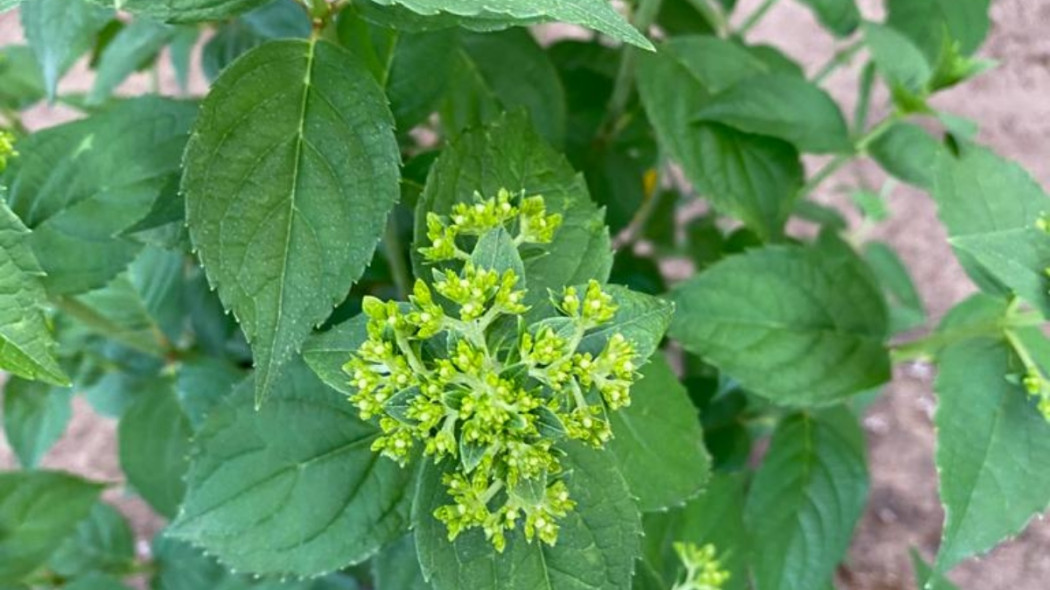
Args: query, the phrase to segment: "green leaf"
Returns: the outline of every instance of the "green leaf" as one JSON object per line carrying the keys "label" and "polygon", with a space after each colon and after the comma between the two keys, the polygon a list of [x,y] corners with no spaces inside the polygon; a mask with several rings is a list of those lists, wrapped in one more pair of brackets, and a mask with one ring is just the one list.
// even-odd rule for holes
{"label": "green leaf", "polygon": [[269,40],[285,38],[307,38],[310,33],[310,20],[302,5],[294,0],[275,0],[237,18],[221,24],[212,38],[204,46],[201,57],[201,65],[206,77],[213,82],[223,69],[249,50]]}
{"label": "green leaf", "polygon": [[240,14],[266,3],[269,0],[166,0],[162,2],[155,0],[94,0],[99,3],[112,5],[120,9],[136,14],[167,22],[190,22],[215,21]]}
{"label": "green leaf", "polygon": [[989,12],[990,0],[886,0],[887,24],[909,37],[923,52],[931,64],[937,64],[942,58],[944,48],[957,43],[963,55],[969,55],[976,51],[983,42],[990,28]]}
{"label": "green leaf", "polygon": [[99,59],[94,83],[87,97],[87,105],[99,105],[106,101],[124,80],[145,64],[154,62],[162,48],[175,36],[176,31],[175,27],[140,18],[133,21],[119,32],[106,46]]}
{"label": "green leaf", "polygon": [[798,154],[791,145],[776,139],[743,133],[719,124],[694,124],[694,115],[710,102],[712,94],[765,71],[766,66],[737,45],[719,39],[703,37],[687,37],[667,42],[658,54],[644,57],[639,73],[639,90],[647,112],[661,143],[682,166],[688,178],[717,209],[739,219],[766,238],[779,235],[792,208],[794,199],[803,182],[803,173]]}
{"label": "green leaf", "polygon": [[55,359],[53,353],[54,341],[42,311],[38,306],[45,300],[45,293],[40,283],[43,272],[28,245],[29,232],[20,219],[8,208],[6,203],[0,200],[0,267],[3,271],[0,275],[0,368],[29,380],[39,380],[58,385],[67,385],[69,380]]}
{"label": "green leaf", "polygon": [[817,246],[770,246],[729,257],[676,289],[670,298],[678,305],[669,334],[685,347],[739,382],[744,388],[780,404],[809,405],[829,403],[888,381],[891,363],[883,343],[887,334],[887,313],[879,287],[867,266],[845,245],[829,234],[823,234]]}
{"label": "green leaf", "polygon": [[[491,198],[503,187],[513,194],[544,195],[549,212],[561,213],[564,219],[545,255],[531,257],[524,251],[527,286],[531,303],[546,301],[548,289],[559,290],[567,285],[584,283],[593,278],[604,283],[609,275],[612,260],[609,236],[603,222],[603,214],[591,201],[584,181],[561,156],[542,141],[522,113],[513,113],[496,120],[488,127],[467,132],[446,149],[432,168],[424,193],[416,209],[415,248],[426,246],[425,213],[449,214],[454,204],[460,202],[473,203],[475,191]],[[417,276],[430,276],[418,256],[413,261]]]}
{"label": "green leaf", "polygon": [[169,518],[175,516],[186,489],[183,479],[188,467],[187,457],[193,432],[189,419],[183,414],[172,382],[158,380],[153,383],[152,390],[139,397],[121,418],[118,429],[119,450],[121,467],[133,488],[159,513]]}
{"label": "green leaf", "polygon": [[[506,271],[512,271],[519,277],[525,277],[524,263],[521,258],[518,247],[514,242],[513,238],[505,228],[500,227],[487,233],[479,238],[471,255],[471,261],[478,267],[497,271],[501,274]],[[518,287],[526,287],[523,281]]]}
{"label": "green leaf", "polygon": [[926,318],[925,306],[906,266],[891,246],[882,242],[871,242],[864,247],[864,258],[882,286],[889,305],[891,333],[899,333],[924,325]]}
{"label": "green leaf", "polygon": [[581,342],[578,351],[599,354],[613,334],[620,333],[634,345],[636,356],[641,362],[645,362],[654,354],[668,329],[675,306],[664,299],[636,292],[618,285],[608,285],[603,289],[612,296],[618,307],[612,320],[600,328],[588,332]]}
{"label": "green leaf", "polygon": [[37,65],[35,55],[30,47],[17,45],[0,46],[0,107],[17,111],[24,109],[36,103],[44,98],[46,93],[42,76]]}
{"label": "green leaf", "polygon": [[852,148],[846,123],[835,101],[816,85],[788,73],[772,73],[747,78],[715,96],[695,114],[693,120],[723,123],[745,132],[772,136],[794,144],[800,151],[816,153],[849,152]]}
{"label": "green leaf", "polygon": [[630,497],[627,485],[610,454],[571,443],[563,447],[567,455],[563,458],[569,491],[578,506],[560,522],[561,528],[556,548],[535,541],[528,544],[519,528],[509,535],[506,550],[499,555],[478,528],[462,534],[453,542],[448,541],[445,526],[432,515],[434,509],[451,502],[441,481],[443,469],[430,463],[422,471],[414,506],[416,518],[415,538],[423,571],[436,590],[460,590],[467,587],[482,590],[623,590],[630,589],[634,560],[639,556],[641,529],[638,511]]}
{"label": "green leaf", "polygon": [[233,390],[234,386],[244,378],[244,372],[225,359],[206,356],[197,359],[193,359],[179,366],[176,378],[176,394],[183,413],[195,431],[202,426],[208,413]]}
{"label": "green leaf", "polygon": [[21,4],[22,0],[0,0],[0,13],[11,9]]}
{"label": "green leaf", "polygon": [[938,204],[940,218],[947,227],[950,241],[969,273],[984,290],[997,291],[984,277],[989,277],[1034,305],[1045,315],[1050,315],[1050,299],[1045,271],[1050,258],[1050,235],[1037,228],[1037,222],[1047,212],[1050,201],[1040,185],[1021,167],[985,148],[973,145],[964,145],[958,158],[945,151],[938,160],[936,183],[933,195]]}
{"label": "green leaf", "polygon": [[326,332],[312,335],[304,344],[302,353],[305,361],[318,377],[329,387],[348,396],[357,392],[350,384],[350,378],[342,368],[368,337],[366,329],[368,318],[366,314],[360,314],[334,327]]}
{"label": "green leaf", "polygon": [[20,9],[23,30],[29,45],[33,49],[42,74],[49,99],[55,99],[58,82],[75,61],[90,49],[94,43],[96,34],[113,18],[113,12],[102,8],[84,0],[28,0]]}
{"label": "green leaf", "polygon": [[425,579],[421,570],[414,541],[412,535],[407,535],[401,539],[389,545],[373,559],[372,575],[375,582],[376,590],[431,590],[431,586]]}
{"label": "green leaf", "polygon": [[868,152],[889,174],[903,181],[927,190],[933,189],[936,179],[938,158],[945,148],[926,131],[916,124],[900,122],[893,125],[867,147]]}
{"label": "green leaf", "polygon": [[187,480],[188,493],[171,534],[201,547],[235,570],[260,574],[314,576],[360,562],[388,542],[400,537],[407,530],[408,484],[413,474],[369,450],[379,431],[359,420],[353,406],[318,380],[302,362],[291,362],[275,383],[273,398],[257,412],[248,411],[254,389],[252,378],[244,382],[226,402],[214,409],[195,438],[195,447]]}
{"label": "green leaf", "polygon": [[516,0],[371,0],[382,6],[401,6],[419,15],[445,17],[458,24],[469,26],[480,23],[487,28],[495,26],[527,25],[557,21],[580,25],[603,33],[615,39],[646,49],[653,49],[652,44],[644,36],[617,13],[607,0],[537,0],[524,4]]}
{"label": "green leaf", "polygon": [[944,576],[933,571],[916,549],[912,548],[910,552],[913,568],[915,572],[917,586],[923,590],[959,590],[957,586],[948,581]]}
{"label": "green leaf", "polygon": [[[987,552],[1003,539],[1021,531],[1032,517],[1045,511],[1050,504],[1050,472],[1031,468],[1030,461],[1050,454],[1050,429],[1022,387],[1009,381],[1007,375],[1023,373],[1021,365],[1001,335],[992,332],[987,337],[976,336],[948,346],[940,353],[935,388],[939,396],[935,421],[938,441],[936,459],[940,480],[940,496],[945,509],[946,521],[935,569],[943,573],[965,558]],[[984,317],[1002,317],[1005,303],[985,296],[976,296],[950,312],[940,329],[946,332]],[[1037,329],[1029,328],[1018,334],[1033,352],[1045,371],[1050,367],[1050,345]]]}
{"label": "green leaf", "polygon": [[88,515],[102,490],[102,486],[63,473],[43,471],[26,472],[0,472],[0,584],[13,584],[35,571],[60,545]]}
{"label": "green leaf", "polygon": [[461,35],[458,50],[454,53],[447,100],[442,109],[442,125],[450,131],[457,133],[466,128],[487,124],[498,118],[503,112],[523,108],[528,112],[531,120],[542,137],[553,145],[560,145],[564,140],[566,129],[566,96],[558,75],[549,57],[531,35],[523,30],[512,30],[499,33]]}
{"label": "green leaf", "polygon": [[906,36],[892,28],[874,23],[865,23],[863,29],[865,42],[877,67],[897,99],[899,93],[906,93],[902,97],[922,102],[929,91],[929,84],[933,74],[931,65],[921,50]]}
{"label": "green leaf", "polygon": [[9,378],[3,387],[3,426],[7,441],[23,468],[34,469],[41,459],[64,432],[72,415],[71,401],[73,392],[70,388],[53,386],[17,378]]}
{"label": "green leaf", "polygon": [[186,152],[184,184],[191,237],[212,284],[216,286],[226,308],[235,312],[255,355],[257,404],[267,398],[279,370],[301,346],[313,326],[321,324],[350,289],[370,261],[387,216],[399,196],[399,154],[393,131],[393,120],[380,89],[366,67],[352,55],[324,41],[276,41],[257,47],[224,71],[204,103]]}
{"label": "green leaf", "polygon": [[[713,544],[723,568],[731,574],[721,590],[745,590],[749,588],[748,571],[750,549],[744,522],[744,503],[746,496],[746,478],[741,474],[718,474],[714,475],[703,492],[684,506],[670,511],[644,515],[643,560],[640,564],[656,579],[652,590],[665,590],[675,583],[684,569],[673,547],[676,542],[694,543],[699,546]],[[636,582],[635,590],[640,590]]]}
{"label": "green leaf", "polygon": [[91,572],[105,572],[120,575],[130,571],[135,562],[134,536],[127,522],[120,512],[111,506],[102,502],[97,502],[86,519],[80,522],[72,536],[68,537],[48,560],[48,568],[56,574],[66,578],[73,578]]}
{"label": "green leaf", "polygon": [[159,197],[177,196],[175,181],[188,129],[198,110],[193,103],[148,97],[122,101],[97,116],[37,132],[19,144],[20,155],[11,170],[10,207],[34,231],[28,240],[47,275],[43,284],[52,294],[75,294],[102,287],[122,272],[141,250],[142,244],[118,235],[148,214]]}
{"label": "green leaf", "polygon": [[666,360],[660,354],[641,370],[641,378],[631,389],[631,405],[609,415],[614,437],[607,448],[616,456],[631,493],[637,500],[641,511],[650,512],[682,504],[699,493],[709,477],[710,460],[703,445],[703,435],[695,408]]}
{"label": "green leaf", "polygon": [[854,0],[799,0],[804,4],[808,5],[816,15],[822,25],[839,37],[845,37],[851,35],[861,23],[861,15]]}
{"label": "green leaf", "polygon": [[109,575],[100,573],[91,573],[86,576],[71,581],[63,587],[66,590],[126,590],[129,588],[122,583],[119,579]]}
{"label": "green leaf", "polygon": [[751,486],[745,510],[745,522],[753,546],[752,563],[756,590],[808,590],[826,585],[830,581],[839,562],[846,554],[854,528],[863,511],[868,492],[868,476],[866,464],[864,436],[855,416],[842,406],[819,413],[793,415],[784,419],[773,434],[769,450]]}

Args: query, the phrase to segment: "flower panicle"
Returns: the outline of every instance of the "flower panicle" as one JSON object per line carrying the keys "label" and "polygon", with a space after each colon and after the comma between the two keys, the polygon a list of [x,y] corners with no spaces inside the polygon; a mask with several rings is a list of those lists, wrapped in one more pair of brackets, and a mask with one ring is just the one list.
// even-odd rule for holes
{"label": "flower panicle", "polygon": [[693,543],[676,542],[673,546],[686,571],[684,577],[673,586],[672,590],[721,590],[730,577],[730,573],[724,569],[717,555],[715,546],[711,544],[700,546]]}

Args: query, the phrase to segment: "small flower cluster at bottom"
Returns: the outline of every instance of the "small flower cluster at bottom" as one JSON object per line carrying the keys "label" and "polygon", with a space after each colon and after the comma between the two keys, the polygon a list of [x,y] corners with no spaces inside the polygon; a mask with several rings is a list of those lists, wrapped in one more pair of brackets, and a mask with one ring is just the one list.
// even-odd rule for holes
{"label": "small flower cluster at bottom", "polygon": [[720,561],[717,557],[714,545],[708,544],[701,547],[691,543],[675,543],[674,548],[686,570],[684,578],[673,586],[671,590],[721,590],[730,577],[729,572],[723,569]]}
{"label": "small flower cluster at bottom", "polygon": [[4,130],[0,130],[0,173],[5,171],[10,158],[18,156],[18,153],[14,147],[15,138],[13,134]]}

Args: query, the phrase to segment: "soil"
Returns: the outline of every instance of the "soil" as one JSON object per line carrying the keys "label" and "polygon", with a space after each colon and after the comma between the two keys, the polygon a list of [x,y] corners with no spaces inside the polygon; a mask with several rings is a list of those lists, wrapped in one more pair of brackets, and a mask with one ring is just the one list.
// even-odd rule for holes
{"label": "soil", "polygon": [[[872,483],[870,500],[846,562],[840,570],[839,588],[853,590],[902,590],[915,588],[908,551],[914,547],[928,559],[936,552],[943,514],[937,499],[937,476],[933,461],[934,435],[931,419],[936,404],[932,391],[933,368],[923,365],[899,366],[893,381],[863,420],[868,436]],[[1044,187],[1050,187],[1050,82],[1050,0],[994,0],[993,29],[980,55],[999,61],[1001,66],[960,88],[945,93],[935,101],[937,107],[981,122],[980,141],[1024,165]],[[899,186],[888,199],[893,218],[872,234],[894,244],[911,270],[934,322],[974,289],[954,260],[928,195]],[[1026,532],[984,557],[960,565],[950,576],[964,590],[1043,590],[1050,585],[1050,526],[1039,518]],[[114,421],[97,416],[82,399],[76,399],[74,418],[67,432],[44,460],[44,466],[69,470],[96,479],[120,483]],[[810,12],[800,2],[781,0],[749,38],[774,43],[815,72],[837,47],[835,40],[819,30]],[[130,519],[146,550],[146,541],[162,524],[138,499],[121,494],[119,484],[107,495]],[[836,186],[861,180],[879,187],[885,177],[874,166],[861,164],[826,183],[816,197],[841,203]],[[827,81],[827,88],[850,109],[856,98],[856,64],[839,71]],[[48,126],[72,116],[68,111],[39,108],[26,119],[32,127]],[[0,15],[0,45],[20,40],[14,14]],[[866,17],[879,18],[881,1],[861,0]],[[0,470],[16,466],[4,442],[0,439]],[[81,69],[66,79],[70,88],[84,88],[87,78]],[[740,0],[739,14],[749,14],[762,0]],[[148,80],[136,79],[126,87],[130,91],[148,87]],[[167,77],[160,86],[170,92],[176,87]],[[819,159],[806,164],[818,167]]]}

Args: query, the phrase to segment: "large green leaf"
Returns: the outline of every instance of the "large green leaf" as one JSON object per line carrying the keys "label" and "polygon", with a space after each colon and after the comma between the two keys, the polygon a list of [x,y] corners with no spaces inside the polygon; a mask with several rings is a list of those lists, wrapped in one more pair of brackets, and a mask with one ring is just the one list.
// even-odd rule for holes
{"label": "large green leaf", "polygon": [[[457,202],[473,203],[475,192],[491,198],[503,187],[513,194],[544,195],[548,211],[561,213],[565,219],[544,256],[524,256],[530,301],[546,301],[548,289],[559,290],[568,285],[586,283],[590,278],[605,282],[608,278],[612,260],[609,236],[603,222],[603,213],[590,201],[585,182],[560,155],[543,142],[522,113],[514,113],[494,121],[490,126],[469,131],[447,148],[432,168],[423,194],[416,211],[415,246],[426,246],[425,217],[428,212],[448,214]],[[429,276],[418,257],[414,259],[417,276]]]}
{"label": "large green leaf", "polygon": [[45,293],[40,281],[43,273],[28,244],[29,232],[22,222],[8,207],[6,203],[0,201],[0,283],[0,369],[31,380],[41,380],[58,385],[67,385],[69,380],[55,359],[53,353],[54,341],[42,311],[38,306],[45,300]]}
{"label": "large green leaf", "polygon": [[682,166],[689,180],[721,211],[738,218],[762,236],[771,237],[779,235],[793,207],[793,201],[803,181],[803,172],[797,151],[790,144],[777,139],[749,134],[716,123],[694,124],[695,115],[710,102],[712,94],[730,87],[741,80],[766,72],[766,66],[737,45],[717,38],[700,36],[675,39],[663,45],[659,54],[644,57],[639,73],[639,89],[645,108],[662,144]]}
{"label": "large green leaf", "polygon": [[6,439],[22,466],[27,469],[35,468],[43,456],[62,435],[72,415],[72,389],[65,387],[59,387],[17,378],[9,378],[3,387],[3,426]]}
{"label": "large green leaf", "polygon": [[819,413],[791,415],[783,420],[773,435],[768,453],[751,486],[745,511],[745,521],[753,549],[752,564],[756,590],[811,590],[828,584],[838,563],[846,554],[854,528],[863,511],[868,491],[864,436],[855,416],[842,406]]}
{"label": "large green leaf", "polygon": [[609,414],[614,437],[608,448],[615,455],[632,494],[637,500],[641,510],[647,512],[679,505],[699,493],[709,477],[710,459],[703,445],[703,435],[696,410],[683,387],[662,355],[657,355],[641,371],[641,378],[631,389],[631,405]]}
{"label": "large green leaf", "polygon": [[1037,227],[1037,223],[1050,207],[1050,200],[1036,181],[1021,167],[985,148],[973,145],[963,145],[960,156],[954,157],[945,150],[938,161],[934,196],[938,204],[940,218],[947,227],[950,241],[972,276],[986,289],[994,287],[981,279],[991,277],[1042,311],[1045,315],[1050,314],[1050,298],[1044,270],[1050,261],[1050,235]]}
{"label": "large green leaf", "polygon": [[43,564],[47,559],[88,514],[102,490],[102,486],[63,473],[42,471],[26,472],[0,472],[0,584],[13,584],[30,574]]}
{"label": "large green leaf", "polygon": [[513,25],[529,25],[545,22],[560,21],[592,28],[616,39],[647,49],[652,49],[652,44],[614,10],[608,0],[536,0],[526,3],[515,0],[371,0],[377,4],[385,6],[401,6],[419,15],[441,17],[450,22],[467,26],[480,24],[485,28]]}
{"label": "large green leaf", "polygon": [[122,101],[97,116],[40,131],[19,144],[20,155],[11,171],[10,206],[33,231],[29,241],[46,273],[45,286],[50,293],[75,294],[104,286],[124,270],[141,249],[141,244],[119,235],[147,215],[159,198],[177,198],[177,174],[189,127],[198,110],[193,103],[150,97]]}
{"label": "large green leaf", "polygon": [[193,22],[219,20],[242,13],[266,3],[269,0],[166,0],[162,1],[152,0],[93,0],[102,4],[112,5],[122,10],[167,22]]}
{"label": "large green leaf", "polygon": [[[938,357],[939,370],[935,388],[938,393],[938,406],[935,420],[938,441],[936,458],[940,480],[940,494],[947,518],[935,568],[943,573],[963,559],[989,550],[1002,540],[1021,531],[1030,519],[1050,507],[1050,473],[1030,466],[1050,453],[1050,429],[1021,386],[1010,382],[1007,375],[1022,373],[1021,365],[1002,336],[993,332],[987,336],[968,339],[946,347]],[[982,323],[1002,317],[1006,303],[986,296],[976,296],[955,309],[942,324],[941,331],[951,331],[971,323]],[[1044,370],[1050,369],[1050,344],[1037,329],[1029,329],[1020,335]]]}
{"label": "large green leaf", "polygon": [[[648,571],[656,580],[650,580],[652,590],[667,590],[681,577],[682,564],[673,547],[676,542],[692,543],[698,546],[714,545],[722,566],[731,576],[720,590],[745,590],[749,588],[748,571],[750,552],[748,536],[744,523],[744,508],[746,495],[746,478],[741,474],[715,474],[701,494],[682,507],[665,512],[646,514],[643,519],[645,534],[643,541],[643,558],[639,572]],[[636,573],[635,590],[648,589],[643,584],[640,589]]]}
{"label": "large green leaf", "polygon": [[772,136],[794,144],[800,151],[817,153],[846,152],[851,149],[848,130],[842,114],[834,100],[819,87],[792,74],[778,72],[746,78],[713,98],[695,114],[694,120],[724,123],[745,132]]}
{"label": "large green leaf", "polygon": [[135,564],[134,536],[127,522],[120,512],[106,503],[97,502],[86,519],[80,522],[73,534],[69,536],[48,560],[48,568],[58,575],[68,578],[77,577],[89,572],[107,572],[119,575],[129,571]]}
{"label": "large green leaf", "polygon": [[856,30],[861,22],[861,16],[857,6],[855,0],[799,0],[810,7],[824,26],[838,36],[843,37],[848,36]]}
{"label": "large green leaf", "polygon": [[245,411],[255,389],[251,379],[244,382],[226,402],[214,408],[197,436],[187,479],[188,494],[171,534],[199,546],[231,568],[248,573],[311,576],[335,570],[366,559],[384,544],[401,536],[407,528],[411,472],[369,450],[379,431],[358,419],[356,410],[343,396],[325,387],[300,360],[290,364],[275,383],[273,398],[257,412]]}
{"label": "large green leaf", "polygon": [[314,326],[320,324],[344,297],[370,261],[387,216],[399,196],[399,154],[385,97],[368,69],[352,55],[325,41],[272,41],[253,50],[224,71],[204,103],[186,152],[184,182],[190,233],[211,283],[217,287],[223,303],[239,319],[255,356],[257,405],[268,395],[280,369],[299,348]]}
{"label": "large green leaf", "polygon": [[451,502],[441,481],[443,469],[432,464],[426,466],[421,475],[414,507],[416,517],[415,538],[423,571],[436,590],[460,590],[464,588],[483,590],[624,590],[630,588],[634,561],[640,554],[641,527],[639,514],[613,458],[609,453],[572,443],[565,446],[566,455],[563,461],[568,478],[567,484],[577,507],[562,520],[557,545],[553,547],[541,543],[538,539],[528,544],[519,528],[509,535],[506,550],[500,555],[477,528],[462,534],[453,542],[448,541],[445,526],[432,515],[435,509]]}
{"label": "large green leaf", "polygon": [[671,298],[679,305],[669,333],[689,351],[700,355],[750,390],[780,404],[807,405],[828,403],[886,382],[890,376],[890,360],[883,343],[887,333],[887,313],[881,292],[868,267],[844,244],[826,233],[815,246],[772,246],[729,257],[676,289]]}
{"label": "large green leaf", "polygon": [[95,36],[113,16],[113,12],[97,6],[86,0],[27,0],[20,9],[22,25],[28,44],[34,51],[43,76],[47,93],[50,98],[55,98],[58,81],[81,55],[88,51],[95,42]]}
{"label": "large green leaf", "polygon": [[125,413],[120,420],[118,432],[120,463],[130,485],[159,513],[169,518],[174,517],[185,492],[184,477],[188,467],[187,457],[190,449],[190,438],[193,433],[189,420],[182,411],[172,381],[158,380],[153,383],[153,388],[140,397]]}

